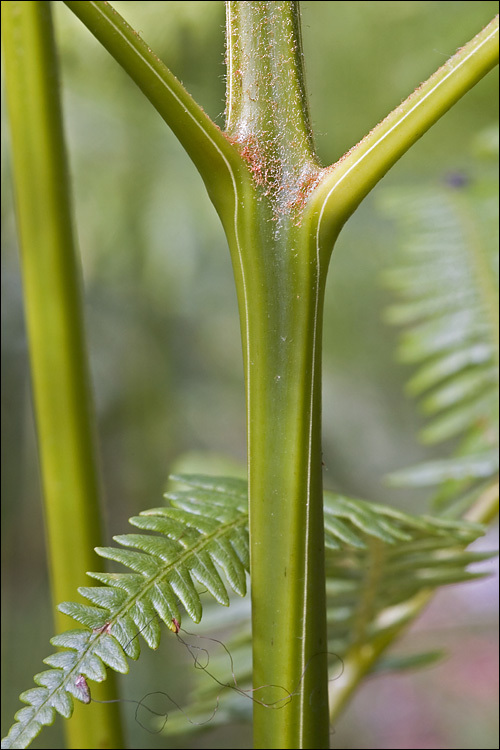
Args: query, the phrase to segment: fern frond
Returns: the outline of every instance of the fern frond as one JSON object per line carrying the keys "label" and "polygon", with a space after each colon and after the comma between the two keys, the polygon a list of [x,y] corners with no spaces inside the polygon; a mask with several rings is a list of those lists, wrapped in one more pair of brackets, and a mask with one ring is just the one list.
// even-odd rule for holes
{"label": "fern frond", "polygon": [[421,407],[430,420],[419,436],[426,443],[435,443],[462,436],[462,442],[456,455],[448,460],[435,461],[391,475],[389,479],[393,484],[411,486],[442,485],[437,502],[444,506],[461,494],[484,490],[498,473],[498,317],[499,313],[496,202],[495,184],[485,176],[459,190],[444,186],[407,189],[385,195],[385,210],[396,220],[403,246],[403,265],[385,274],[386,283],[399,295],[400,302],[387,310],[387,320],[391,323],[405,326],[399,351],[401,359],[417,367],[408,385],[408,393],[419,398]]}
{"label": "fern frond", "polygon": [[227,590],[218,569],[223,571],[231,588],[242,597],[246,592],[245,572],[249,565],[246,483],[220,479],[216,483],[183,476],[182,480],[190,489],[166,494],[171,506],[147,511],[129,520],[133,526],[156,534],[128,534],[113,538],[126,549],[106,547],[96,549],[99,555],[130,568],[132,573],[88,573],[104,586],[83,587],[78,590],[93,606],[68,601],[58,608],[85,628],[72,630],[51,639],[51,645],[65,648],[44,660],[51,669],[36,675],[34,679],[38,686],[21,694],[20,699],[29,705],[16,713],[16,722],[2,743],[2,748],[26,748],[44,725],[53,724],[56,712],[69,719],[73,711],[73,697],[86,704],[91,700],[87,680],[103,681],[106,677],[106,665],[119,673],[128,673],[128,658],[137,659],[140,653],[139,634],[150,648],[157,648],[160,640],[160,619],[175,632],[182,621],[178,601],[196,623],[202,618],[202,606],[196,581],[207,589],[217,602],[225,605],[229,603]]}

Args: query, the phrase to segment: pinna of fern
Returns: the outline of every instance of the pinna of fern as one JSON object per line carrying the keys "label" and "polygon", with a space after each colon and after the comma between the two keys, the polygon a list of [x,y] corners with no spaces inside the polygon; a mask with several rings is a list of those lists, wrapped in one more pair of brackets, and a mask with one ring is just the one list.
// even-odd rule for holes
{"label": "pinna of fern", "polygon": [[392,474],[389,480],[396,485],[440,487],[435,501],[440,508],[453,507],[454,512],[466,510],[480,493],[491,491],[498,484],[499,413],[498,390],[498,330],[499,310],[498,275],[497,180],[483,170],[472,179],[448,180],[448,184],[413,188],[384,194],[384,209],[396,221],[403,248],[403,256],[399,267],[386,272],[385,281],[398,294],[399,301],[388,308],[387,318],[390,323],[404,326],[399,351],[401,360],[417,367],[407,386],[408,394],[418,397],[423,412],[430,420],[419,435],[424,443],[435,444],[451,439],[460,439],[452,458],[435,460]]}
{"label": "pinna of fern", "polygon": [[[88,573],[103,585],[78,589],[91,605],[66,601],[59,608],[84,628],[72,629],[51,639],[51,644],[62,649],[43,660],[51,668],[34,676],[38,686],[21,694],[20,699],[29,705],[17,711],[15,723],[1,748],[27,748],[43,726],[54,722],[56,712],[69,719],[73,711],[73,698],[88,704],[92,698],[87,680],[104,681],[107,667],[121,673],[128,673],[128,659],[137,659],[140,654],[139,634],[153,650],[159,646],[162,620],[172,632],[178,632],[182,618],[179,602],[194,622],[199,622],[202,615],[200,588],[208,592],[219,604],[229,605],[228,591],[219,571],[222,570],[231,590],[243,597],[246,592],[246,572],[249,568],[248,512],[247,484],[244,480],[191,475],[174,477],[184,488],[166,495],[171,505],[152,509],[130,519],[130,524],[148,533],[120,535],[114,538],[122,547],[97,548],[98,555],[128,567],[132,573]],[[478,524],[411,516],[387,507],[325,493],[325,541],[328,552],[329,648],[341,657],[358,641],[368,642],[389,626],[381,614],[420,590],[476,577],[465,568],[479,559],[477,555],[462,549],[483,532]],[[366,585],[375,564],[377,571],[377,587]]]}

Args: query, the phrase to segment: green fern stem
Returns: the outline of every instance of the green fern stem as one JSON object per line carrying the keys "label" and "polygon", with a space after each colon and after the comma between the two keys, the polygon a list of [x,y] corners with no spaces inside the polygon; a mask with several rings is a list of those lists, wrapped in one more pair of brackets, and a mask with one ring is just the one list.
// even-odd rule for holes
{"label": "green fern stem", "polygon": [[253,648],[253,685],[264,704],[283,699],[284,691],[266,686],[279,686],[294,696],[288,703],[278,702],[273,709],[254,704],[254,743],[256,748],[320,748],[329,746],[321,452],[321,320],[326,267],[320,266],[310,225],[301,225],[301,212],[309,189],[316,181],[320,171],[313,154],[304,90],[297,2],[227,2],[227,50],[228,70],[227,133],[248,165],[252,180],[239,186],[235,227],[225,221],[237,279],[246,376],[247,396]]}
{"label": "green fern stem", "polygon": [[426,589],[420,591],[404,604],[399,605],[398,619],[393,628],[388,628],[380,634],[365,643],[359,643],[352,647],[343,661],[343,671],[341,676],[330,684],[330,721],[334,725],[352,697],[361,682],[372,670],[380,656],[407,627],[412,623],[415,618],[430,602],[434,594],[434,590]]}
{"label": "green fern stem", "polygon": [[[247,290],[251,298],[260,298],[262,305],[248,311],[248,436],[250,517],[254,688],[274,683],[297,695],[287,707],[274,712],[255,705],[254,730],[256,747],[327,747],[329,723],[320,721],[326,714],[327,702],[321,690],[326,684],[326,655],[321,446],[321,369],[320,346],[323,284],[314,261],[308,267],[292,264],[275,288],[266,288],[281,250],[288,246],[301,248],[304,238],[290,229],[289,242],[262,244],[263,269],[269,270],[269,275],[254,274]],[[314,694],[314,707],[312,711],[310,696]]]}
{"label": "green fern stem", "polygon": [[[54,604],[73,595],[75,584],[83,581],[84,571],[94,566],[93,548],[101,539],[97,473],[94,454],[92,413],[83,329],[78,261],[74,246],[67,169],[58,88],[58,68],[54,45],[50,2],[2,2],[2,34],[12,146],[16,201],[35,412],[39,446],[51,587]],[[122,740],[118,709],[94,705],[89,716],[81,707],[67,726],[68,747],[122,747]],[[105,699],[117,696],[113,679],[97,691],[96,698]],[[55,622],[59,632],[67,626],[66,618],[58,614]]]}

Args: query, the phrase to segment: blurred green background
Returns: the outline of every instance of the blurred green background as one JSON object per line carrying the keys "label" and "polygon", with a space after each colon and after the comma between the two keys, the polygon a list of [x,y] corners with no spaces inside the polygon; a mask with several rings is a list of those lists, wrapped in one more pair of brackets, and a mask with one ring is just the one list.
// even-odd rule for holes
{"label": "blurred green background", "polygon": [[[83,267],[88,338],[98,419],[100,460],[108,539],[125,530],[127,517],[159,504],[169,473],[190,455],[211,454],[239,466],[245,462],[245,412],[242,362],[235,292],[226,240],[197,173],[165,124],[118,66],[59,1],[54,4],[62,67],[64,112],[74,189],[75,214]],[[449,446],[422,448],[414,435],[423,422],[414,404],[402,392],[411,369],[395,362],[398,332],[382,323],[383,310],[392,299],[379,282],[381,272],[398,261],[397,228],[379,209],[384,191],[408,185],[437,185],[451,173],[472,174],[481,168],[480,142],[496,123],[498,74],[495,70],[473,90],[415,146],[368,197],[342,232],[333,256],[326,302],[324,369],[324,449],[326,487],[420,512],[428,509],[426,493],[388,489],[383,480],[388,472],[449,452]],[[306,70],[317,148],[324,165],[336,160],[497,13],[497,2],[320,2],[301,3]],[[29,688],[48,651],[52,627],[45,563],[36,444],[32,412],[11,186],[8,127],[2,126],[2,479],[3,588],[2,647],[2,734],[8,731],[21,691]],[[408,638],[420,648],[449,646],[449,660],[422,674],[367,682],[349,711],[334,729],[333,745],[346,748],[497,748],[494,587],[490,581],[445,591]],[[224,124],[224,7],[222,2],[114,2],[115,6],[167,64],[222,128]],[[166,689],[181,702],[195,674],[192,667],[180,668],[181,651],[171,648],[166,635],[159,654],[145,653],[123,683],[124,695],[138,699],[149,690]],[[251,747],[250,729],[241,726],[187,738],[151,736],[134,721],[134,709],[124,704],[130,747]],[[61,719],[33,743],[34,748],[63,747]]]}

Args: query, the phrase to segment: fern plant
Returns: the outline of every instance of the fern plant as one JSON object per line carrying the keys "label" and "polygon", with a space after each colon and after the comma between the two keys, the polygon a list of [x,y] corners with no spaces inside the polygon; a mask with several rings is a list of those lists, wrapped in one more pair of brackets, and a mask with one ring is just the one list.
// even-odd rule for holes
{"label": "fern plant", "polygon": [[[152,648],[159,644],[159,617],[175,632],[182,622],[178,601],[196,622],[202,615],[197,582],[222,604],[229,602],[219,568],[236,593],[245,593],[245,570],[249,564],[252,587],[253,690],[279,685],[287,700],[275,711],[265,701],[253,701],[255,747],[329,747],[329,723],[395,636],[420,609],[436,586],[470,577],[465,568],[479,557],[463,549],[482,529],[460,521],[411,517],[387,508],[322,493],[321,422],[321,343],[323,300],[331,249],[344,223],[375,184],[421,135],[497,63],[498,19],[494,20],[338,162],[324,169],[314,150],[303,71],[298,2],[227,2],[227,82],[226,131],[220,130],[125,20],[107,2],[65,2],[140,87],[176,135],[200,173],[225,230],[233,262],[240,312],[246,385],[248,438],[248,510],[246,485],[235,480],[183,477],[190,489],[170,496],[171,506],[135,516],[132,525],[160,535],[130,534],[116,538],[125,550],[98,546],[100,556],[126,565],[132,573],[97,571],[91,575],[103,585],[78,589],[91,604],[65,603],[59,609],[85,627],[57,635],[51,643],[64,649],[45,660],[50,669],[35,676],[38,686],[21,695],[26,704],[2,746],[24,748],[57,713],[70,716],[73,698],[88,704],[91,694],[87,679],[103,682],[107,666],[118,672],[127,670],[127,658],[138,658],[140,634]],[[65,159],[57,89],[57,70],[49,3],[15,2],[2,2],[4,43],[35,402],[40,443],[55,596],[60,602],[87,560],[79,550],[98,536],[92,425],[79,297],[78,264],[73,246]],[[116,716],[98,723],[82,718],[68,741],[72,747],[121,746]],[[341,653],[348,677],[328,707],[328,652]],[[493,502],[468,511],[473,521],[488,520]]]}

